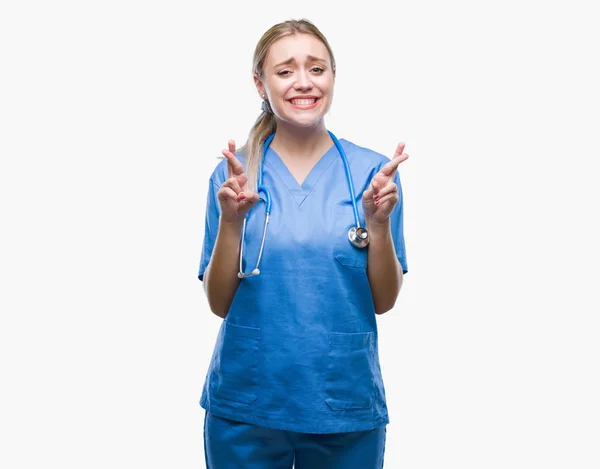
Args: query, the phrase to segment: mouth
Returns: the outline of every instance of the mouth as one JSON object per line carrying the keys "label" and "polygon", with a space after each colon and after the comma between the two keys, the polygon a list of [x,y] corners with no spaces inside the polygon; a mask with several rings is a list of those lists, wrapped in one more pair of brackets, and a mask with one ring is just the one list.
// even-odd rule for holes
{"label": "mouth", "polygon": [[302,110],[306,110],[314,108],[319,102],[321,98],[299,98],[297,99],[293,99],[289,101],[293,108]]}

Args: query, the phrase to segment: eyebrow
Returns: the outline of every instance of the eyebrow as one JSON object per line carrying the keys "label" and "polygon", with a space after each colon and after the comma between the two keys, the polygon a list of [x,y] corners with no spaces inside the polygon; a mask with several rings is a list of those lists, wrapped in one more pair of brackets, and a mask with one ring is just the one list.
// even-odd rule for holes
{"label": "eyebrow", "polygon": [[[325,63],[327,62],[324,59],[310,55],[308,55],[307,58],[311,61],[317,61]],[[274,66],[274,68],[284,65],[291,64],[289,63],[295,62],[295,59],[293,57],[289,59]]]}

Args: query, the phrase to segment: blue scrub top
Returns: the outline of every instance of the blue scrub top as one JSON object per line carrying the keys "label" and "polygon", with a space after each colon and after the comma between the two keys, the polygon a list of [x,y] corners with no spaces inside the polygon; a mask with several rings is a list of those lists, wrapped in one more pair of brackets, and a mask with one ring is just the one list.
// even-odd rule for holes
{"label": "blue scrub top", "polygon": [[[272,209],[258,276],[242,279],[227,315],[220,328],[200,399],[200,406],[218,416],[271,428],[309,433],[330,433],[369,430],[386,425],[389,421],[379,360],[376,316],[366,269],[368,250],[355,248],[348,240],[348,231],[354,224],[353,210],[342,159],[334,144],[317,163],[300,186],[276,152],[269,147],[265,156],[263,183],[271,191]],[[390,158],[340,138],[347,156],[353,178],[361,226],[365,226],[362,198],[372,179]],[[202,280],[217,238],[220,210],[217,192],[228,176],[227,161],[223,159],[210,177],[207,203],[205,233],[198,277]],[[265,201],[262,193],[261,200],[248,214],[243,261],[244,273],[254,269],[258,256],[265,218]],[[394,178],[400,198],[391,215],[391,229],[396,253],[405,274],[407,267],[403,227],[403,204],[399,173]],[[244,153],[237,156],[244,165]]]}

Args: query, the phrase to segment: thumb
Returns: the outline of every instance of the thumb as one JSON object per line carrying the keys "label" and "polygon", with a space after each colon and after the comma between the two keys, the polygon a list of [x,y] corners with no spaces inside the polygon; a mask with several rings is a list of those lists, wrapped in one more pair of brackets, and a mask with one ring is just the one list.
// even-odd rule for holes
{"label": "thumb", "polygon": [[254,192],[245,193],[247,192],[244,193],[245,196],[240,202],[241,207],[245,210],[250,208],[255,205],[260,199],[259,195]]}
{"label": "thumb", "polygon": [[371,185],[369,184],[368,188],[364,191],[363,192],[363,200],[368,200],[372,198],[373,198],[374,192],[374,191]]}

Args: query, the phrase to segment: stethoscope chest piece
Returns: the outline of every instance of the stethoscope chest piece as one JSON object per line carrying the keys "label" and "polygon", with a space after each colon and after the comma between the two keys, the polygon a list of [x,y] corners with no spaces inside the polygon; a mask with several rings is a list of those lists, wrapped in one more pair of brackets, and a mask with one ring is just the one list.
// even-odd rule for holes
{"label": "stethoscope chest piece", "polygon": [[369,238],[367,229],[362,227],[352,227],[348,233],[348,237],[350,241],[354,246],[358,248],[362,248],[366,247],[369,243]]}

